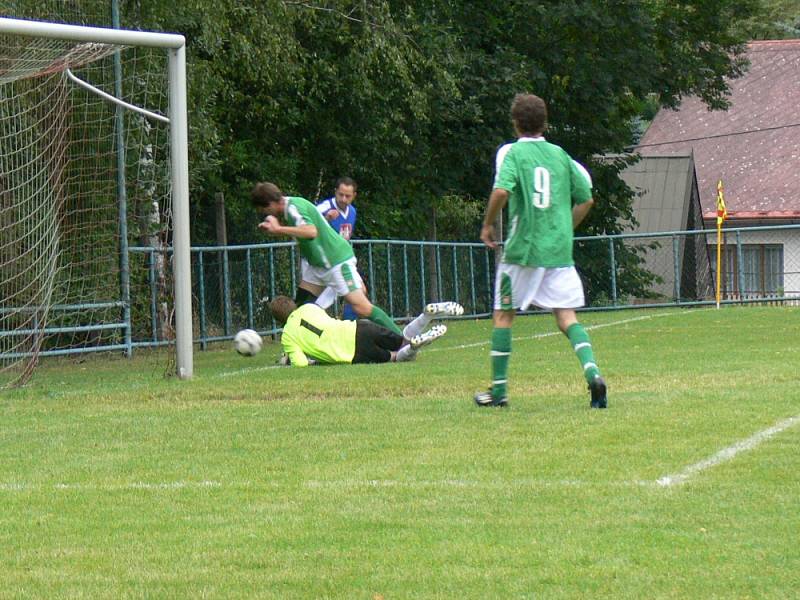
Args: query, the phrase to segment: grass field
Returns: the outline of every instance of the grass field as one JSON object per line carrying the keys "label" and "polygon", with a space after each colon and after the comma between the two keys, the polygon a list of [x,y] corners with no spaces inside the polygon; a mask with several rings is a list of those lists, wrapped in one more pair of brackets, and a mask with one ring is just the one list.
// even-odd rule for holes
{"label": "grass field", "polygon": [[800,308],[753,307],[694,310],[632,311],[582,314],[610,389],[608,411],[591,411],[577,359],[549,316],[525,316],[515,322],[509,409],[478,409],[470,397],[487,384],[490,322],[454,321],[446,337],[421,353],[416,364],[273,369],[279,347],[269,343],[258,357],[246,360],[226,348],[195,355],[195,379],[186,383],[160,377],[164,360],[142,354],[132,361],[104,358],[46,363],[28,388],[3,393],[0,403],[0,597],[445,598],[786,598],[800,594]]}

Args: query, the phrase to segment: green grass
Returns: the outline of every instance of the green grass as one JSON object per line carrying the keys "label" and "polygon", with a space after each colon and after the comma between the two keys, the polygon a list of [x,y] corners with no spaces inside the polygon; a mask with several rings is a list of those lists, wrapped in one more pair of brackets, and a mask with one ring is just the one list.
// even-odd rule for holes
{"label": "green grass", "polygon": [[240,358],[227,348],[195,354],[195,377],[190,383],[163,378],[159,355],[45,362],[30,386],[5,393],[0,401],[0,597],[535,598],[786,598],[800,590],[800,422],[752,449],[692,475],[683,485],[664,487],[655,483],[800,412],[798,308],[752,307],[715,309],[583,313],[599,362],[610,388],[608,411],[591,411],[578,363],[563,335],[535,336],[556,331],[551,316],[519,317],[514,327],[509,409],[478,409],[470,396],[487,385],[489,322],[454,321],[446,337],[421,353],[416,364],[271,369],[279,348],[271,343],[255,359]]}

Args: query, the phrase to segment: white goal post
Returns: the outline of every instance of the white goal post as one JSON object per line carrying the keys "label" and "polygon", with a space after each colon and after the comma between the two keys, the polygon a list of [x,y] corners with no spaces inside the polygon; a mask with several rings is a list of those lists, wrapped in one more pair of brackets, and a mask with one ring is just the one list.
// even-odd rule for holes
{"label": "white goal post", "polygon": [[[168,104],[169,136],[172,207],[172,268],[174,283],[174,317],[176,361],[176,375],[183,380],[193,376],[193,358],[190,239],[189,218],[188,145],[185,38],[181,35],[68,25],[6,18],[0,18],[0,35],[29,37],[85,43],[106,44],[123,47],[163,48],[168,56]],[[0,80],[8,71],[10,63],[0,58]],[[64,64],[67,72],[70,64]]]}

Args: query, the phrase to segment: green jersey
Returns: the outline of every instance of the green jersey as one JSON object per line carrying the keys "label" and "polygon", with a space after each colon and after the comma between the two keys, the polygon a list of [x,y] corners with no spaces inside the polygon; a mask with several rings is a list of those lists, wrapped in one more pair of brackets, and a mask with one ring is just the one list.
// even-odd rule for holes
{"label": "green jersey", "polygon": [[356,321],[343,321],[331,318],[322,308],[310,302],[301,306],[290,314],[284,327],[281,339],[281,343],[293,366],[307,366],[309,356],[322,363],[351,363],[355,354]]}
{"label": "green jersey", "polygon": [[539,138],[522,137],[513,143],[502,146],[497,153],[494,188],[504,189],[509,192],[508,214],[509,218],[509,229],[504,246],[503,262],[532,267],[565,267],[574,265],[573,254],[573,231],[572,210],[573,204],[581,204],[591,199],[591,181],[586,171],[581,167],[560,147]]}
{"label": "green jersey", "polygon": [[286,225],[299,226],[310,224],[315,226],[317,230],[317,236],[313,239],[297,239],[300,254],[310,265],[329,269],[354,257],[352,246],[334,230],[329,225],[313,204],[301,197],[287,197],[286,208],[282,219]]}

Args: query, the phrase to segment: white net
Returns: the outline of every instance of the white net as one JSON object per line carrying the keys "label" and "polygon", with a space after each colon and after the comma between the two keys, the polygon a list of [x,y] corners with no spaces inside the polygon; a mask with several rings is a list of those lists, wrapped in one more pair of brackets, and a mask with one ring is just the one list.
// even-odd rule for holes
{"label": "white net", "polygon": [[[170,218],[168,125],[121,108],[73,82],[66,72],[115,97],[157,113],[167,114],[167,58],[162,50],[0,35],[0,387],[27,380],[39,357],[100,350],[129,350],[136,337],[137,322],[148,331],[157,324],[163,338],[169,337],[170,291],[167,255],[130,254],[130,262],[119,232],[127,230],[126,244],[162,248],[169,244]],[[115,76],[114,53],[120,54],[120,77]],[[127,211],[120,212],[120,201],[127,196]]]}

